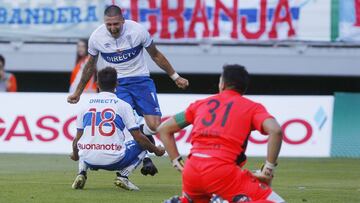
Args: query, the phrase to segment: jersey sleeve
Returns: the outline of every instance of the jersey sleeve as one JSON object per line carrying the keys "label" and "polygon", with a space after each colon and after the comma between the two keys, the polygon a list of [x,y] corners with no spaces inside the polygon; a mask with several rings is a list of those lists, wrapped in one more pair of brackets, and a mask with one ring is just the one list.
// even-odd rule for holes
{"label": "jersey sleeve", "polygon": [[88,43],[88,53],[93,56],[97,56],[99,54],[99,50],[96,48],[95,37],[96,39],[95,34],[94,32],[90,37]]}
{"label": "jersey sleeve", "polygon": [[139,129],[139,127],[136,121],[135,114],[134,116],[133,110],[129,104],[124,102],[123,105],[121,105],[123,109],[121,112],[124,114],[121,116],[124,122],[125,127],[130,131],[132,130]]}
{"label": "jersey sleeve", "polygon": [[273,118],[273,116],[269,114],[263,105],[259,104],[257,104],[254,111],[252,119],[252,126],[262,134],[266,134],[263,130],[262,125],[265,120],[265,119],[269,118]]}
{"label": "jersey sleeve", "polygon": [[152,44],[153,40],[151,37],[149,32],[148,32],[144,26],[140,25],[141,26],[140,30],[141,34],[141,42],[143,46],[143,47],[147,48],[148,47]]}
{"label": "jersey sleeve", "polygon": [[185,121],[190,124],[194,124],[193,123],[195,119],[195,114],[198,104],[199,103],[195,102],[191,104],[190,104],[188,108],[185,111]]}

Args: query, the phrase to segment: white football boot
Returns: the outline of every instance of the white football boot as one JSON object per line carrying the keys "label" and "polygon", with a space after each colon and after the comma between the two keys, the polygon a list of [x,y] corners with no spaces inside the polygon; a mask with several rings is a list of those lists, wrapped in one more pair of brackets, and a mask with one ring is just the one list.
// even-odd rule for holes
{"label": "white football boot", "polygon": [[75,189],[83,189],[85,185],[86,181],[86,177],[84,175],[80,174],[78,175],[77,175],[72,185],[72,188]]}
{"label": "white football boot", "polygon": [[128,178],[124,177],[122,177],[118,176],[115,180],[114,185],[115,183],[115,186],[128,190],[133,191],[138,191],[139,189],[138,187],[131,182],[130,181]]}

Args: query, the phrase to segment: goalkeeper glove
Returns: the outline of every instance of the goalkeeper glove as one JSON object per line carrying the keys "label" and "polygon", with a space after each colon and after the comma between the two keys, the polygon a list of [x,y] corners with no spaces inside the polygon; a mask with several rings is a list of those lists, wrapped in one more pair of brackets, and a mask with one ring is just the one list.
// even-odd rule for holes
{"label": "goalkeeper glove", "polygon": [[274,174],[273,176],[275,169],[275,168],[277,165],[278,164],[273,164],[267,161],[266,161],[264,165],[262,166],[261,170],[261,174],[268,177],[273,178]]}
{"label": "goalkeeper glove", "polygon": [[179,156],[173,160],[172,159],[172,163],[173,167],[174,167],[181,172],[183,171],[184,167],[184,161],[181,156]]}
{"label": "goalkeeper glove", "polygon": [[272,180],[272,179],[274,176],[274,171],[277,164],[273,164],[267,161],[262,165],[261,170],[257,170],[253,172],[253,175],[261,182],[268,184],[270,187]]}

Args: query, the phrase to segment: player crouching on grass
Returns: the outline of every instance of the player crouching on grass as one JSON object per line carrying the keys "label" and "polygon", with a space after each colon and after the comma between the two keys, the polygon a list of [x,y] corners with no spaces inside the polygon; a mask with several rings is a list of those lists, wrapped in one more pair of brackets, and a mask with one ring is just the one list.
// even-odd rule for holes
{"label": "player crouching on grass", "polygon": [[[271,183],[282,141],[282,132],[278,123],[266,110],[263,105],[254,102],[242,96],[249,85],[249,76],[244,66],[236,65],[224,65],[219,84],[219,94],[194,102],[183,112],[179,113],[165,121],[159,126],[158,130],[160,137],[173,164],[178,170],[182,171],[182,181],[183,197],[174,197],[165,201],[166,203],[189,202],[199,203],[218,202],[246,202],[269,203],[286,202],[269,187]],[[249,171],[241,168],[245,163],[246,158],[245,153],[249,136],[252,130],[257,130],[264,134],[269,134],[266,163],[260,172],[253,174]],[[173,134],[192,123],[191,141],[192,147],[185,166],[178,151]]]}
{"label": "player crouching on grass", "polygon": [[[128,177],[142,161],[148,151],[154,153],[158,156],[162,156],[165,152],[164,148],[160,146],[155,146],[146,136],[141,133],[130,105],[122,100],[118,99],[114,93],[117,83],[117,73],[114,68],[108,67],[98,72],[97,82],[100,92],[87,101],[77,116],[77,134],[73,142],[73,151],[69,158],[75,161],[79,161],[79,172],[72,185],[72,189],[83,189],[87,178],[87,169],[97,170],[101,169],[118,172],[115,181],[115,185],[128,190],[139,190],[139,188],[129,181]],[[125,137],[124,130],[129,130],[134,139],[125,143]]]}

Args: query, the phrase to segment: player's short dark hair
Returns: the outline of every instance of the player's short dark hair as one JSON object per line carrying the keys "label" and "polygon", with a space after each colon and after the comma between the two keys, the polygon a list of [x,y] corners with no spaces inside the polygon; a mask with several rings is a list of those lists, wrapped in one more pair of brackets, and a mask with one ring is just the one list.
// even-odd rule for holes
{"label": "player's short dark hair", "polygon": [[244,94],[246,91],[248,87],[250,79],[249,75],[245,67],[241,65],[235,64],[231,64],[233,65],[224,65],[223,68],[222,78],[225,85],[226,85],[227,89],[232,89],[242,94]]}
{"label": "player's short dark hair", "polygon": [[4,56],[0,54],[0,60],[3,64],[4,66],[5,64],[5,60]]}
{"label": "player's short dark hair", "polygon": [[102,91],[108,91],[112,92],[116,88],[117,82],[117,72],[114,68],[110,67],[106,67],[98,72],[97,76],[97,80],[99,88]]}
{"label": "player's short dark hair", "polygon": [[123,16],[122,13],[121,8],[115,5],[111,5],[107,7],[104,12],[104,15],[110,17],[119,16],[117,15],[122,16]]}

